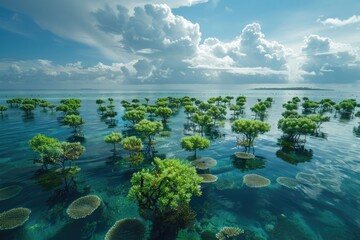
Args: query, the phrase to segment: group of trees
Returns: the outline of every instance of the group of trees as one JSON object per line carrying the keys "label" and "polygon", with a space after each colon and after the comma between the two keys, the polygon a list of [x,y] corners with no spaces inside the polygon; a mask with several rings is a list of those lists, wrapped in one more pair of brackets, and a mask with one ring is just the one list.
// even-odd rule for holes
{"label": "group of trees", "polygon": [[31,139],[28,143],[30,147],[37,155],[33,163],[40,163],[42,166],[42,173],[46,173],[51,170],[51,167],[57,171],[52,171],[53,174],[59,174],[63,178],[66,188],[68,188],[70,183],[68,177],[73,181],[74,179],[74,175],[81,169],[74,167],[72,163],[76,160],[84,153],[85,149],[79,142],[75,142],[71,143],[67,142],[61,142],[55,138],[50,138],[42,134],[38,134]]}
{"label": "group of trees", "polygon": [[[231,110],[231,130],[238,135],[236,139],[237,146],[242,146],[247,153],[254,150],[255,140],[259,135],[270,131],[270,125],[264,121],[266,115],[273,102],[273,98],[268,98],[264,101],[260,99],[249,109],[255,114],[254,119],[243,119],[239,118],[244,112],[246,100],[245,96],[234,97],[230,96],[223,97],[219,96],[203,101],[191,97],[176,98],[170,97],[157,99],[153,104],[147,97],[142,101],[134,98],[130,101],[121,100],[121,105],[124,110],[122,119],[128,123],[122,132],[113,132],[104,137],[104,141],[112,145],[114,156],[118,151],[117,146],[121,145],[124,150],[128,151],[130,164],[139,166],[144,158],[143,153],[147,154],[152,161],[151,167],[146,167],[140,171],[133,174],[131,181],[132,186],[127,197],[138,204],[140,213],[145,218],[153,221],[152,238],[165,239],[170,234],[174,234],[178,229],[188,227],[195,218],[195,213],[191,210],[189,203],[192,197],[201,195],[201,178],[197,174],[195,169],[187,162],[174,159],[162,159],[155,157],[155,136],[168,127],[170,117],[178,112],[182,106],[187,117],[187,126],[193,133],[189,136],[183,137],[180,141],[180,145],[184,150],[194,152],[194,158],[198,158],[198,151],[206,149],[211,145],[208,135],[220,129],[227,116],[227,110]],[[321,124],[330,120],[327,113],[334,110],[343,117],[353,115],[360,118],[360,111],[353,113],[358,105],[354,99],[345,100],[337,104],[328,98],[317,102],[304,98],[295,97],[290,101],[282,105],[286,110],[282,113],[283,118],[278,121],[278,127],[283,133],[282,141],[298,149],[303,148],[306,141],[306,136],[320,131]],[[38,134],[29,141],[29,146],[37,155],[35,162],[41,164],[44,173],[55,169],[64,179],[65,185],[68,186],[68,175],[72,179],[77,170],[72,163],[84,153],[85,149],[79,142],[61,142],[57,139]],[[55,109],[64,113],[63,122],[73,129],[76,134],[85,122],[80,116],[81,99],[63,99]],[[96,99],[97,109],[102,118],[109,120],[111,126],[116,126],[115,116],[117,116],[115,101],[112,97],[106,100]],[[22,107],[26,113],[27,104],[33,105],[28,100],[21,99],[7,102],[14,107]],[[39,106],[43,108],[50,108],[47,102],[41,100],[32,102],[34,106]],[[0,106],[1,115],[7,110],[7,106]],[[300,106],[303,110],[299,114]]]}

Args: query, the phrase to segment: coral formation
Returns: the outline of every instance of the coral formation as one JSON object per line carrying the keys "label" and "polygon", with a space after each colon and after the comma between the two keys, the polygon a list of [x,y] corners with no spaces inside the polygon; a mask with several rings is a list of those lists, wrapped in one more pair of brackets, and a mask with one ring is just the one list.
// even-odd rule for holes
{"label": "coral formation", "polygon": [[19,186],[15,185],[11,185],[0,189],[0,201],[2,200],[6,200],[14,197],[18,195],[23,188]]}
{"label": "coral formation", "polygon": [[245,159],[254,159],[255,157],[255,155],[250,153],[242,152],[237,152],[234,154],[236,158]]}
{"label": "coral formation", "polygon": [[135,219],[126,218],[116,222],[109,230],[106,234],[105,239],[106,240],[139,240],[144,239],[145,231],[145,227],[143,223],[139,220]]}
{"label": "coral formation", "polygon": [[312,185],[316,185],[320,184],[320,180],[313,174],[309,174],[301,172],[299,172],[298,174],[297,172],[296,178],[298,181],[304,184]]}
{"label": "coral formation", "polygon": [[217,165],[217,161],[215,159],[208,157],[203,157],[201,158],[196,160],[192,162],[192,165],[199,169],[200,169],[204,170]]}
{"label": "coral formation", "polygon": [[288,188],[294,189],[298,187],[299,184],[296,179],[287,177],[278,177],[276,180],[279,184]]}
{"label": "coral formation", "polygon": [[31,212],[31,210],[27,208],[19,207],[20,208],[15,208],[7,211],[0,214],[0,230],[6,230],[13,229],[17,227],[22,226],[29,218],[29,216]]}
{"label": "coral formation", "polygon": [[81,197],[72,202],[67,209],[66,213],[71,217],[71,218],[76,219],[84,218],[92,214],[101,204],[101,200],[98,196],[94,195],[90,195],[82,197]]}
{"label": "coral formation", "polygon": [[246,186],[255,188],[259,188],[268,186],[271,182],[270,180],[262,176],[255,174],[246,174],[248,175],[244,175],[243,180],[246,185]]}
{"label": "coral formation", "polygon": [[231,238],[239,235],[245,232],[241,229],[237,227],[224,227],[216,234],[216,238],[222,240],[231,239]]}
{"label": "coral formation", "polygon": [[198,174],[201,178],[202,176],[202,183],[209,183],[216,182],[218,178],[217,176],[210,174]]}

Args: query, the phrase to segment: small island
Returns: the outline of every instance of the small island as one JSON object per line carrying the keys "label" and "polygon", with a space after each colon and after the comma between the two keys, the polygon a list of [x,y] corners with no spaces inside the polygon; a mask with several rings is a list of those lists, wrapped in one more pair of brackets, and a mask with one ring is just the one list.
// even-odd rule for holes
{"label": "small island", "polygon": [[321,91],[332,91],[332,89],[324,89],[318,88],[302,87],[288,87],[284,88],[254,88],[249,90],[301,90],[310,91],[314,90]]}

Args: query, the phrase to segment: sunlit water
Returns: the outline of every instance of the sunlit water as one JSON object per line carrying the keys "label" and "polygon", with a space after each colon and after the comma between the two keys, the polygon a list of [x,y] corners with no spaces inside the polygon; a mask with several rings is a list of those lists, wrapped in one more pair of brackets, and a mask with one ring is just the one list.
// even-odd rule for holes
{"label": "sunlit water", "polygon": [[[360,239],[360,138],[353,133],[353,128],[358,126],[359,119],[342,120],[331,114],[331,121],[323,124],[321,131],[326,133],[326,138],[309,137],[305,147],[313,151],[312,157],[303,157],[304,161],[293,164],[278,157],[276,153],[280,148],[277,144],[277,139],[283,134],[277,128],[277,121],[281,118],[282,104],[296,96],[306,96],[313,100],[329,98],[337,102],[349,98],[354,98],[360,103],[360,93],[355,91],[263,91],[247,90],[242,86],[235,86],[226,90],[208,90],[191,87],[187,89],[130,89],[119,91],[92,90],[72,91],[0,91],[0,105],[5,105],[5,100],[14,97],[37,97],[58,105],[60,99],[74,97],[82,99],[81,115],[86,123],[82,129],[86,139],[83,143],[87,151],[76,161],[81,170],[76,176],[78,193],[61,202],[53,200],[55,189],[48,189],[38,183],[34,175],[40,166],[33,164],[34,153],[28,146],[29,139],[39,133],[65,141],[71,134],[71,129],[59,123],[60,113],[42,112],[39,106],[34,112],[33,117],[26,117],[20,109],[9,108],[4,117],[0,117],[0,188],[16,184],[24,188],[19,195],[11,199],[0,201],[0,212],[17,207],[26,207],[32,210],[30,218],[23,228],[14,235],[8,236],[0,230],[0,238],[31,239],[104,239],[105,234],[115,221],[124,218],[140,218],[136,204],[126,199],[130,186],[129,182],[133,169],[118,161],[113,161],[111,150],[112,146],[103,142],[104,136],[114,131],[123,131],[125,123],[121,118],[124,112],[119,101],[148,97],[153,101],[160,97],[178,97],[189,96],[204,100],[216,96],[233,96],[246,95],[247,99],[245,118],[253,118],[249,109],[259,98],[271,97],[275,100],[266,120],[271,126],[271,131],[259,137],[256,141],[256,163],[252,166],[234,165],[231,157],[239,149],[235,149],[235,136],[230,129],[230,120],[226,121],[223,129],[226,138],[212,140],[210,149],[199,152],[201,156],[214,157],[219,163],[209,171],[219,177],[217,183],[203,184],[203,196],[192,201],[191,205],[197,213],[197,220],[194,227],[179,232],[178,239],[201,239],[200,235],[205,229],[217,233],[223,226],[241,227],[249,234],[242,239]],[[183,128],[186,118],[182,108],[170,119],[169,126],[172,133],[170,137],[157,137],[157,151],[167,157],[185,159],[192,154],[182,150],[179,143],[184,134]],[[66,208],[75,198],[89,194],[97,194],[105,203],[99,219],[79,222],[69,218],[66,213]],[[95,100],[99,98],[106,99],[113,96],[116,105],[118,125],[114,128],[109,128],[97,113]],[[316,184],[301,183],[297,189],[284,188],[275,181],[280,176],[295,178],[299,172],[314,175],[320,182]],[[271,179],[271,185],[259,189],[246,187],[242,181],[244,174],[255,173]],[[149,232],[150,223],[146,222]],[[126,154],[123,150],[120,155]]]}

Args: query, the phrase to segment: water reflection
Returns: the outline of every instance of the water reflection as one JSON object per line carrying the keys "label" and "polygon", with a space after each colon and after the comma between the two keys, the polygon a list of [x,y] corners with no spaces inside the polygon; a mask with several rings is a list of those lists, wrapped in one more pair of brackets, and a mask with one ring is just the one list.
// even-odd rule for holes
{"label": "water reflection", "polygon": [[310,149],[291,149],[283,148],[277,151],[276,152],[276,156],[281,159],[291,164],[295,165],[299,164],[299,163],[310,162],[313,156],[313,151]]}
{"label": "water reflection", "polygon": [[239,159],[234,156],[232,156],[231,159],[234,167],[238,169],[242,172],[245,172],[253,170],[265,168],[266,162],[264,158],[262,157],[256,156],[256,158],[254,159]]}

